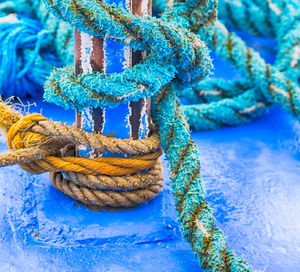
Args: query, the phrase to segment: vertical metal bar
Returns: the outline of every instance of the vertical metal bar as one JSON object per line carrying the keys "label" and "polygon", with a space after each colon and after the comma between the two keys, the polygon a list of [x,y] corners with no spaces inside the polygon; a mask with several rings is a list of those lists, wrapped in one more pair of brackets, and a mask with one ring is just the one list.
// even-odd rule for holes
{"label": "vertical metal bar", "polygon": [[[135,139],[148,137],[150,130],[150,99],[142,99],[137,102],[130,102],[113,109],[86,109],[80,114],[76,111],[76,123],[77,127],[95,133],[101,133],[105,135],[120,138],[131,138]],[[119,44],[110,38],[99,39],[75,30],[75,74],[88,73],[95,71],[102,71],[107,74],[116,72],[120,72],[127,68],[131,67],[141,61],[145,52],[133,52],[131,48]],[[128,10],[139,16],[152,15],[152,0],[110,0],[106,3],[115,3],[121,5]],[[79,155],[95,155],[89,150],[81,151]]]}

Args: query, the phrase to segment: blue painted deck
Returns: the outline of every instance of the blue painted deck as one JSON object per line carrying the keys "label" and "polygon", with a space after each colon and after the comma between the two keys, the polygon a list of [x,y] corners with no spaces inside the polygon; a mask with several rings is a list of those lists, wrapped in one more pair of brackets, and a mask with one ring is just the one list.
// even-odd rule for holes
{"label": "blue painted deck", "polygon": [[[166,162],[164,161],[165,184],[163,193],[150,203],[134,209],[123,211],[91,211],[53,188],[47,175],[35,176],[26,173],[16,166],[0,169],[0,272],[9,271],[36,272],[88,272],[167,271],[201,271],[188,243],[181,237],[169,181]],[[229,241],[229,247],[245,257],[255,269],[271,272],[300,272],[300,156],[299,152],[300,134],[300,123],[291,116],[275,107],[263,118],[247,126],[208,132],[194,133],[192,135],[201,152],[202,174],[207,186],[207,199],[214,209],[218,224],[224,231]],[[31,111],[40,111],[48,117],[71,124],[74,120],[74,113],[39,101],[37,108],[31,107]],[[222,62],[216,61],[216,75],[231,78],[235,72]],[[263,56],[271,61],[274,54],[273,42],[264,41]],[[6,144],[0,143],[0,151],[7,151]],[[250,43],[257,46],[257,38]]]}

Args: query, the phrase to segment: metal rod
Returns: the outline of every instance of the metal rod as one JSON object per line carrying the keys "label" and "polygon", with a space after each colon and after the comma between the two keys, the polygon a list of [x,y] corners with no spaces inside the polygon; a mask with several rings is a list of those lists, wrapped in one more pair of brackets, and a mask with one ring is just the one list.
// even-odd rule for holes
{"label": "metal rod", "polygon": [[[151,106],[150,99],[142,99],[137,102],[130,102],[113,109],[86,109],[80,114],[76,111],[76,123],[77,127],[91,132],[98,133],[119,138],[131,138],[135,139],[148,137],[150,130],[150,112]],[[107,37],[100,39],[78,31],[75,29],[75,74],[89,73],[96,71],[102,71],[107,74],[119,72],[140,62],[143,58],[145,52],[133,52],[131,48],[121,45]],[[112,0],[111,3],[114,2],[118,4],[122,4],[124,8],[139,16],[152,15],[152,0]],[[92,152],[80,151],[80,155],[91,155]]]}

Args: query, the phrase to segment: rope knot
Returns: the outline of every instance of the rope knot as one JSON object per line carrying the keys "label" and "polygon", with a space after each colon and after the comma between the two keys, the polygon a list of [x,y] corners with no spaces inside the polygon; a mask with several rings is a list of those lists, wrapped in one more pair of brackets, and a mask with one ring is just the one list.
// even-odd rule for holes
{"label": "rope knot", "polygon": [[[0,155],[0,166],[9,165],[18,163],[23,169],[30,173],[39,174],[46,172],[50,172],[51,181],[55,188],[76,199],[88,205],[100,207],[131,207],[152,200],[162,189],[163,178],[162,173],[162,167],[159,158],[162,152],[158,135],[155,134],[144,140],[120,139],[106,137],[102,135],[90,133],[58,122],[54,122],[37,113],[24,116],[14,109],[7,103],[0,101],[0,127],[7,132],[7,139],[10,153]],[[109,157],[87,158],[75,157],[71,149],[81,145],[94,149],[97,154],[102,154],[107,152],[123,154],[123,157]]]}
{"label": "rope knot", "polygon": [[43,136],[43,135],[31,132],[30,129],[38,122],[44,120],[48,120],[40,114],[34,113],[36,114],[30,114],[23,117],[11,126],[8,131],[7,138],[7,142],[10,149],[11,150],[15,149],[19,149],[37,146],[47,141],[47,137]]}

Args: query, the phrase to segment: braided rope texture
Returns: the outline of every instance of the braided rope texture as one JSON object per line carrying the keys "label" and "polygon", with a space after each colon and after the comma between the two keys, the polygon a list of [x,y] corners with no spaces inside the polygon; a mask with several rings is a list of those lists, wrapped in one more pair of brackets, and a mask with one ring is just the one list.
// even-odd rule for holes
{"label": "braided rope texture", "polygon": [[[271,105],[278,104],[298,118],[300,113],[299,64],[299,42],[300,38],[299,13],[300,6],[299,1],[276,0],[256,1],[252,0],[230,1],[220,0],[218,8],[220,17],[229,27],[256,35],[274,38],[278,45],[278,51],[274,65],[267,64],[256,51],[248,47],[245,42],[234,33],[230,33],[220,21],[215,22],[212,36],[208,36],[196,19],[200,16],[198,11],[194,11],[193,15],[186,13],[190,24],[190,29],[206,42],[210,49],[214,51],[217,56],[234,66],[243,76],[241,80],[228,81],[217,79],[204,80],[197,85],[190,88],[181,89],[180,95],[189,101],[190,105],[181,106],[192,129],[197,130],[211,130],[226,126],[242,125],[250,122],[267,111]],[[158,0],[157,7],[164,7],[166,1]]]}
{"label": "braided rope texture", "polygon": [[246,43],[234,33],[230,33],[220,21],[216,21],[212,39],[206,40],[208,44],[220,58],[232,64],[242,75],[243,79],[235,81],[228,81],[212,79],[201,82],[197,87],[184,91],[186,98],[195,105],[182,107],[193,130],[203,130],[214,129],[225,126],[239,125],[248,123],[265,112],[270,105],[277,104],[298,118],[300,117],[300,92],[299,48],[300,34],[299,1],[251,1],[247,0],[237,1],[221,1],[219,4],[220,17],[231,26],[243,31],[275,38],[278,45],[278,51],[274,65],[267,64],[257,52],[251,48],[247,47]]}
{"label": "braided rope texture", "polygon": [[[285,74],[275,66],[267,65],[259,55],[245,45],[243,41],[233,34],[230,34],[220,22],[213,23],[216,17],[215,2],[206,0],[202,5],[197,1],[184,1],[176,2],[159,19],[150,17],[144,19],[133,16],[117,6],[98,1],[45,1],[58,18],[68,21],[81,31],[100,37],[109,36],[136,49],[149,50],[149,56],[144,62],[122,73],[108,77],[100,73],[75,78],[71,70],[61,69],[54,71],[45,86],[45,99],[65,107],[74,107],[74,102],[77,109],[88,106],[101,107],[114,107],[120,102],[115,99],[132,100],[136,101],[142,97],[157,96],[156,106],[152,114],[159,127],[160,137],[170,165],[176,204],[183,227],[183,234],[190,242],[204,270],[209,271],[251,271],[250,265],[227,249],[226,241],[223,233],[215,225],[215,220],[207,203],[204,199],[204,190],[200,175],[200,164],[198,152],[190,137],[186,122],[180,109],[176,91],[190,86],[192,88],[208,75],[207,70],[210,66],[207,50],[199,38],[206,41],[221,57],[235,65],[247,79],[242,82],[228,83],[234,86],[243,85],[245,89],[237,96],[232,96],[233,102],[237,105],[241,104],[244,112],[236,110],[230,101],[224,101],[219,116],[205,116],[202,112],[188,114],[193,110],[193,106],[187,107],[184,111],[192,127],[201,124],[198,117],[203,116],[205,129],[209,128],[208,122],[214,124],[214,128],[224,124],[224,117],[231,121],[230,115],[225,111],[231,111],[241,119],[255,108],[261,111],[268,105],[275,102],[298,117],[300,108],[298,84],[287,78]],[[207,104],[213,115],[217,112],[213,107],[219,109],[218,105]],[[76,97],[76,93],[87,94],[84,98]],[[198,119],[194,124],[191,117]],[[69,90],[75,90],[74,95]],[[158,95],[160,89],[164,90]],[[226,86],[228,82],[222,82]],[[117,93],[112,92],[117,89]]]}
{"label": "braided rope texture", "polygon": [[[189,131],[184,115],[180,109],[180,104],[175,89],[168,89],[156,98],[156,109],[154,117],[159,126],[159,131],[162,142],[162,146],[166,153],[170,168],[176,207],[179,213],[179,217],[183,226],[183,234],[190,243],[201,264],[201,268],[205,271],[252,271],[250,267],[244,260],[237,256],[231,251],[227,249],[227,245],[225,237],[222,231],[215,226],[215,221],[211,209],[204,198],[205,191],[203,182],[200,175],[200,155],[197,147],[192,140]],[[168,122],[164,122],[167,118]]]}
{"label": "braided rope texture", "polygon": [[[143,140],[121,139],[109,138],[102,135],[92,134],[57,122],[53,122],[37,113],[24,116],[4,102],[0,102],[0,128],[7,132],[7,141],[11,152],[0,155],[0,166],[8,165],[17,163],[29,173],[37,174],[49,172],[53,186],[75,199],[89,206],[100,208],[108,207],[119,208],[129,208],[149,201],[160,193],[163,185],[162,166],[159,158],[161,154],[159,136],[155,135]],[[132,155],[128,157],[101,157],[93,159],[75,157],[74,144],[79,144],[89,146],[99,153],[112,152]]]}
{"label": "braided rope texture", "polygon": [[[142,24],[140,19],[127,13],[123,10],[113,5],[108,5],[94,1],[88,2],[63,1],[55,3],[51,1],[47,3],[60,18],[69,19],[80,30],[101,37],[103,31],[100,27],[105,26],[106,34],[117,38],[121,42],[127,43],[135,49],[142,49],[150,51],[149,58],[138,66],[141,72],[151,67],[158,70],[150,70],[151,74],[143,73],[145,78],[138,79],[129,85],[126,79],[130,82],[130,73],[136,76],[135,68],[126,71],[112,79],[100,73],[92,75],[88,75],[87,80],[82,82],[80,77],[75,78],[70,69],[56,69],[46,84],[46,98],[66,107],[72,107],[99,106],[108,106],[113,107],[118,102],[115,97],[127,101],[126,99],[139,99],[148,95],[142,90],[150,91],[149,96],[153,96],[169,83],[180,86],[187,85],[192,85],[207,75],[211,64],[206,46],[192,33],[184,30],[181,25],[185,22],[168,24],[168,19],[147,18]],[[207,248],[206,244],[202,244],[195,233],[195,239],[200,243],[198,248],[194,246],[194,251],[198,256],[204,269],[208,271],[218,271],[215,269],[228,269],[228,259],[232,262],[232,271],[235,271],[234,262],[241,263],[239,271],[248,271],[247,266],[236,256],[227,252],[226,248],[222,248],[222,252],[218,251],[209,253],[204,252]],[[88,204],[86,199],[92,199],[94,203],[98,201],[99,195],[92,190],[84,191],[79,191],[74,181],[71,185],[62,175],[53,173],[51,177],[54,186],[75,198]],[[119,89],[119,93],[115,94],[109,93],[109,88],[102,90],[101,97],[96,97],[98,93],[94,90],[87,88],[87,83],[97,77],[97,81],[102,79],[102,85],[106,87],[105,80]],[[205,14],[210,14],[209,18],[203,17],[204,25],[210,25],[215,18],[215,2],[208,2],[202,8]],[[71,88],[76,90],[77,84],[69,86],[70,82],[78,84],[89,96],[82,99],[66,95]],[[192,228],[184,223],[188,219],[181,215],[181,219],[185,230],[194,233],[204,228],[201,222]],[[108,202],[117,198],[108,191],[110,196],[103,202]],[[189,1],[190,9],[197,7],[198,2]],[[179,147],[167,149],[167,156],[171,150],[180,151]],[[159,119],[165,120],[168,114],[164,113]],[[225,239],[220,231],[218,240]],[[140,81],[144,84],[137,87],[135,83]],[[186,127],[182,120],[178,119],[181,126]],[[193,178],[200,176],[198,166],[197,173]],[[95,5],[86,9],[85,4]],[[128,200],[132,201],[131,197],[123,195]],[[198,184],[200,191],[202,191],[202,184]],[[118,19],[112,20],[110,16],[114,16]],[[160,185],[155,183],[151,188]],[[94,97],[95,104],[85,104],[92,103]],[[207,34],[211,30],[208,26]],[[196,205],[203,205],[199,201]],[[143,83],[148,79],[147,85]],[[213,215],[209,213],[212,221]],[[64,8],[60,9],[60,3]],[[179,10],[173,12],[179,14]],[[164,133],[161,139],[165,139]],[[186,159],[182,155],[181,160]],[[100,12],[95,14],[91,11]],[[68,78],[72,79],[68,83]],[[162,93],[167,93],[167,89]],[[190,171],[186,168],[190,176]],[[222,262],[227,264],[222,266]]]}
{"label": "braided rope texture", "polygon": [[151,97],[172,80],[176,78],[181,84],[190,85],[202,79],[208,75],[211,64],[207,48],[197,36],[173,23],[169,25],[168,20],[146,17],[140,18],[115,5],[111,5],[95,0],[86,1],[82,0],[68,1],[45,1],[49,8],[61,19],[65,20],[81,31],[102,38],[108,35],[123,44],[128,45],[135,50],[148,50],[148,56],[144,61],[121,73],[106,75],[101,72],[76,76],[72,68],[68,67],[60,69],[55,69],[45,84],[45,91],[44,98],[48,101],[67,108],[75,108],[80,110],[86,107],[115,107],[122,103],[129,101],[136,101],[146,97]]}
{"label": "braided rope texture", "polygon": [[[148,57],[142,63],[120,74],[107,76],[101,73],[88,74],[75,77],[72,69],[68,67],[55,70],[45,84],[45,99],[67,108],[102,107],[114,107],[125,101],[136,101],[143,97],[153,97],[154,109],[153,116],[159,128],[160,138],[168,159],[172,175],[173,190],[183,229],[184,236],[189,240],[205,271],[252,271],[246,262],[229,251],[222,231],[215,227],[215,221],[208,205],[204,199],[204,186],[200,176],[200,164],[198,151],[190,137],[185,116],[193,129],[200,130],[213,129],[228,125],[237,125],[246,123],[265,112],[270,105],[276,103],[299,118],[300,109],[298,49],[299,39],[299,20],[297,12],[300,4],[295,1],[244,1],[221,2],[219,6],[221,17],[238,29],[276,38],[279,48],[275,64],[271,66],[264,61],[257,52],[246,46],[245,42],[233,33],[230,33],[220,21],[216,21],[216,1],[177,1],[163,13],[159,19],[150,17],[140,18],[132,15],[115,5],[110,5],[97,0],[67,0],[57,1],[45,0],[45,4],[60,19],[70,23],[81,31],[100,37],[108,35],[117,41],[137,49],[148,50]],[[211,64],[207,48],[202,41],[205,41],[216,54],[236,67],[245,78],[237,81],[202,80],[208,75]],[[70,194],[76,195],[76,187],[70,188],[62,176],[57,175],[52,180],[56,187],[60,187]],[[195,105],[181,106],[178,100],[178,95],[183,95]],[[163,1],[157,1],[157,8],[166,6]],[[77,194],[77,199],[83,199],[87,196]],[[240,23],[247,20],[247,24]]]}
{"label": "braided rope texture", "polygon": [[[278,45],[278,52],[274,66],[267,64],[254,49],[248,48],[243,40],[233,33],[229,33],[224,25],[219,20],[213,25],[203,27],[206,23],[211,21],[216,14],[208,2],[204,9],[195,2],[176,2],[161,15],[162,21],[174,22],[177,26],[189,29],[205,41],[218,56],[232,64],[240,71],[244,78],[235,82],[212,79],[193,84],[189,89],[186,85],[179,87],[181,95],[192,104],[182,107],[193,130],[208,130],[215,129],[225,126],[232,126],[245,124],[260,116],[268,110],[271,105],[278,103],[299,118],[299,28],[299,2],[295,0],[287,1],[276,0],[256,1],[252,0],[230,1],[221,0],[218,7],[220,18],[230,27],[257,35],[275,38]],[[18,0],[13,2],[5,0],[0,6],[0,14],[7,14],[11,12],[30,12],[40,20],[46,30],[53,34],[55,47],[64,64],[72,64],[73,54],[73,46],[72,27],[62,20],[55,19],[40,0]],[[74,79],[72,69],[66,69],[69,71],[59,71],[57,77],[64,75],[68,81],[67,86],[63,85],[63,90],[76,86],[81,92],[86,87],[85,97],[81,100],[92,98],[88,104],[107,106],[118,103],[124,99],[131,100],[132,96],[126,98],[121,95],[110,96],[111,91],[109,87],[102,89],[97,85],[93,85],[93,80],[88,75]],[[150,79],[150,86],[144,86],[142,81],[131,82],[132,89],[125,96],[133,95],[139,88],[150,97],[149,88],[154,88],[151,92],[155,93],[158,88],[153,86],[155,79]],[[125,76],[116,77],[107,85],[117,87],[121,79],[123,88],[126,80],[133,81],[127,70]],[[155,0],[155,6],[158,13],[169,5],[165,0]],[[60,86],[55,85],[56,79],[48,83],[53,87],[52,92],[63,96],[63,99],[68,99],[68,95],[60,94]],[[67,107],[77,107],[71,103],[79,97],[75,95],[69,102],[57,101]],[[85,9],[75,2],[80,15],[84,15]],[[100,34],[95,29],[93,33],[102,36],[107,32],[105,28]],[[106,82],[101,75],[101,85]],[[135,43],[128,37],[127,42]],[[108,14],[115,17],[114,11]],[[145,49],[149,47],[138,44]],[[98,98],[104,100],[99,104]],[[141,73],[141,69],[133,72]],[[94,88],[89,89],[91,83]],[[123,39],[127,40],[125,33]],[[141,79],[147,81],[148,77]],[[117,15],[116,21],[120,21]],[[123,15],[122,19],[128,19]],[[140,17],[134,20],[139,21]],[[84,31],[88,31],[87,26]],[[148,67],[143,72],[148,71]],[[115,85],[110,85],[113,81]]]}

